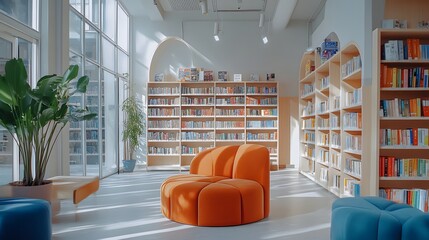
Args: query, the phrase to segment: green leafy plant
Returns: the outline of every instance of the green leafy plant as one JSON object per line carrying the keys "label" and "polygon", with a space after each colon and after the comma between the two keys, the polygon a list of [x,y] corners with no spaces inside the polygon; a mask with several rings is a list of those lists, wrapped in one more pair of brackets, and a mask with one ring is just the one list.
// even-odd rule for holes
{"label": "green leafy plant", "polygon": [[[79,78],[76,83],[73,80],[78,76],[78,66],[74,65],[70,66],[63,76],[51,75],[46,75],[39,79],[34,89],[31,88],[27,80],[27,73],[22,59],[12,59],[6,62],[4,75],[0,75],[0,125],[3,127],[11,134],[18,145],[20,157],[22,159],[24,170],[23,178],[21,184],[26,186],[39,185],[44,184],[44,178],[47,165],[55,144],[61,132],[68,122],[72,122],[92,119],[96,117],[96,113],[91,113],[88,109],[77,106],[70,103],[70,98],[77,93],[85,93],[89,82],[89,77],[85,76]],[[35,162],[32,166],[33,153]],[[35,170],[35,175],[33,176],[33,166]],[[72,84],[77,84],[73,88]]]}
{"label": "green leafy plant", "polygon": [[123,138],[122,140],[127,144],[129,153],[129,157],[132,158],[139,145],[140,141],[140,137],[144,134],[145,128],[144,121],[144,117],[141,106],[138,101],[137,97],[128,97],[123,103],[122,110],[126,115],[124,121]]}

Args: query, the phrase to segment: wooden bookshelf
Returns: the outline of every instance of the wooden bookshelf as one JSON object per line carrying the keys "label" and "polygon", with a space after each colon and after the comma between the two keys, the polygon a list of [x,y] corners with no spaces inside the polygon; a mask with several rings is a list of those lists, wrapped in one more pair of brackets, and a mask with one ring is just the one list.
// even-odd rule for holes
{"label": "wooden bookshelf", "polygon": [[[429,168],[429,147],[427,142],[429,125],[428,115],[424,115],[422,103],[417,104],[418,100],[414,101],[413,99],[427,100],[429,88],[424,79],[429,77],[423,70],[429,68],[429,63],[422,53],[414,59],[408,59],[408,54],[386,61],[382,52],[386,44],[390,45],[392,41],[406,43],[408,39],[418,39],[419,44],[429,45],[429,31],[414,29],[376,29],[373,33],[373,76],[372,87],[374,91],[373,95],[379,104],[374,111],[374,134],[373,138],[377,140],[376,148],[371,158],[375,159],[374,166],[376,170],[377,180],[376,185],[379,195],[398,201],[405,200],[394,198],[394,194],[403,196],[409,193],[426,196],[423,201],[427,201],[427,192],[429,184],[428,172]],[[386,74],[387,71],[397,72],[395,82],[391,76]],[[407,203],[426,211],[412,201]],[[416,71],[421,72],[416,74],[415,69],[422,69]]]}
{"label": "wooden bookshelf", "polygon": [[370,138],[369,133],[362,131],[369,121],[363,116],[370,111],[369,104],[371,100],[362,98],[369,89],[363,88],[362,79],[362,66],[359,49],[353,42],[342,49],[328,60],[322,63],[317,52],[315,51],[305,53],[302,58],[300,72],[300,124],[301,134],[300,153],[301,153],[299,170],[303,175],[308,177],[337,196],[351,196],[357,194],[365,195],[369,194],[369,182],[365,178],[365,167],[371,166],[367,160],[370,151],[363,151],[370,147],[370,143],[363,143],[362,138]]}
{"label": "wooden bookshelf", "polygon": [[278,152],[278,83],[270,81],[258,82],[221,82],[210,81],[206,82],[148,82],[148,125],[147,129],[148,135],[148,170],[165,169],[187,170],[191,161],[196,154],[205,149],[217,146],[234,145],[248,143],[260,144],[269,147],[272,169],[279,169]]}

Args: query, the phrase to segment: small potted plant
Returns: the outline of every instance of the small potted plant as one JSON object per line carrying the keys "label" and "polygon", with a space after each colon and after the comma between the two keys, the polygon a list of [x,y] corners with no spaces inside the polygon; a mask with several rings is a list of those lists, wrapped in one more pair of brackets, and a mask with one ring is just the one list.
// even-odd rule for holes
{"label": "small potted plant", "polygon": [[[6,129],[13,137],[18,146],[19,155],[23,165],[23,177],[21,181],[11,183],[15,188],[23,189],[24,196],[29,189],[20,186],[38,186],[47,185],[44,179],[46,168],[55,144],[65,126],[70,122],[88,120],[95,118],[97,114],[89,112],[87,108],[73,105],[69,99],[75,94],[81,94],[85,93],[90,79],[86,76],[80,77],[77,81],[73,81],[78,76],[78,66],[74,65],[70,66],[63,76],[51,75],[44,76],[37,81],[37,85],[32,89],[27,80],[27,73],[22,59],[11,59],[5,63],[5,74],[0,76],[0,125]],[[22,191],[20,189],[15,195],[20,196]]]}
{"label": "small potted plant", "polygon": [[125,113],[123,134],[123,141],[127,147],[126,156],[127,159],[123,159],[123,172],[133,172],[134,168],[136,164],[136,159],[133,158],[135,152],[139,146],[140,142],[140,138],[144,133],[144,117],[141,106],[136,96],[131,96],[124,101],[122,107],[122,111]]}

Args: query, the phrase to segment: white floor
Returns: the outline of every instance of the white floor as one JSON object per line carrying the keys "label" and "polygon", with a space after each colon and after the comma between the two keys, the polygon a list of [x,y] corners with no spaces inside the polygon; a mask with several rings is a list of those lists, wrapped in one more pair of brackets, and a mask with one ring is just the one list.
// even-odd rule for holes
{"label": "white floor", "polygon": [[176,223],[165,218],[160,212],[159,201],[159,188],[161,183],[165,178],[179,172],[137,172],[114,175],[101,181],[100,189],[97,194],[87,198],[76,208],[70,200],[62,201],[60,214],[53,219],[53,240],[82,240],[101,239],[108,240],[131,239],[159,239],[190,240],[194,239],[215,240],[223,240],[240,239],[244,240],[263,239],[286,239],[303,240],[316,239],[320,240],[329,239],[330,219],[330,208],[335,196],[293,170],[271,172],[271,212],[268,218],[252,224],[232,227],[197,227]]}

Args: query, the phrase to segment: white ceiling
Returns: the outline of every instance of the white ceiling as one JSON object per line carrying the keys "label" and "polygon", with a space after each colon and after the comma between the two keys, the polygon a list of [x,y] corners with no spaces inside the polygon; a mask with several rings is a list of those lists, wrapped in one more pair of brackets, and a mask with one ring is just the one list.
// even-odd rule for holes
{"label": "white ceiling", "polygon": [[[164,20],[170,15],[181,16],[182,20],[212,20],[219,18],[226,20],[240,20],[244,21],[248,20],[254,21],[259,19],[260,10],[264,8],[265,19],[269,21],[276,17],[276,10],[281,14],[290,11],[290,9],[283,9],[285,6],[294,7],[290,20],[309,20],[315,17],[315,12],[316,14],[327,0],[266,0],[266,7],[264,0],[207,0],[208,15],[202,15],[198,0],[119,0],[132,16],[145,16],[153,20]],[[219,13],[214,12],[217,6]],[[230,12],[224,12],[225,10]],[[276,8],[281,7],[281,9]]]}

